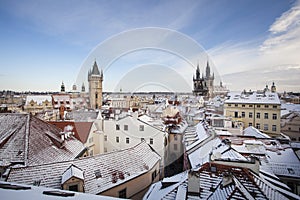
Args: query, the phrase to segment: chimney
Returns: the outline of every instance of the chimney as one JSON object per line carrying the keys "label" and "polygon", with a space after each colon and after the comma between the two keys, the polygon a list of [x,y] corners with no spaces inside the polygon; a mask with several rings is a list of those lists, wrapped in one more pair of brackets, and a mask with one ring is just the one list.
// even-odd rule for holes
{"label": "chimney", "polygon": [[136,111],[132,113],[132,117],[135,119],[139,118],[138,117],[138,111]]}
{"label": "chimney", "polygon": [[60,132],[61,136],[61,140],[64,141],[65,137],[64,136],[64,132]]}
{"label": "chimney", "polygon": [[193,170],[189,171],[188,178],[188,195],[194,196],[198,196],[199,198],[200,194],[200,178],[198,174],[197,175],[197,171],[191,171]]}
{"label": "chimney", "polygon": [[233,182],[233,179],[231,174],[230,173],[226,173],[226,171],[223,175],[222,180],[222,186],[225,187]]}

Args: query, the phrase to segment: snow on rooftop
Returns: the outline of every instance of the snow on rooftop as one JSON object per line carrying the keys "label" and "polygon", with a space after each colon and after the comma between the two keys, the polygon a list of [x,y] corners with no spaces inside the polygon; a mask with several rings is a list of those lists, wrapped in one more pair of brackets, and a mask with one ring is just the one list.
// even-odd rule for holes
{"label": "snow on rooftop", "polygon": [[212,134],[212,133],[208,131],[208,127],[203,123],[199,123],[195,126],[196,128],[194,133],[194,131],[191,133],[185,133],[185,140],[187,141],[192,139],[194,142],[189,145],[186,146],[186,150],[188,151],[194,148],[198,145],[202,143],[202,142],[206,140],[213,135]]}
{"label": "snow on rooftop", "polygon": [[234,92],[232,92],[227,95],[231,97],[224,102],[226,103],[242,103],[261,104],[274,104],[281,105],[279,97],[277,93],[268,92],[262,93],[254,92],[251,94],[246,94]]}
{"label": "snow on rooftop", "polygon": [[[291,193],[286,185],[278,181],[279,179],[275,176],[270,176],[267,174],[263,177],[257,175],[248,169],[234,166],[230,166],[214,163],[206,163],[198,170],[194,171],[188,176],[181,176],[176,175],[168,179],[174,180],[173,184],[164,184],[164,180],[153,184],[145,195],[143,199],[160,199],[164,200],[175,199],[283,199],[300,199],[297,195]],[[233,178],[230,184],[224,185],[224,174],[228,173],[229,171],[230,173],[229,177]],[[198,188],[200,192],[199,194],[192,193],[188,193],[188,186],[190,183],[192,187]],[[193,178],[195,176],[199,178],[199,182],[190,181],[189,178]],[[216,171],[212,172],[212,167],[214,167]],[[268,176],[268,179],[264,178]]]}
{"label": "snow on rooftop", "polygon": [[52,99],[51,95],[28,95],[27,94],[26,99],[25,105],[29,105],[31,101],[38,103],[36,104],[38,105],[42,105],[43,102],[48,101],[50,103],[52,103]]}
{"label": "snow on rooftop", "polygon": [[245,129],[244,130],[244,136],[252,136],[256,138],[269,138],[271,137],[266,134],[261,132],[257,129],[252,126],[250,126]]}
{"label": "snow on rooftop", "polygon": [[22,163],[26,165],[35,165],[58,161],[72,160],[82,152],[84,148],[83,144],[75,138],[71,137],[63,142],[60,137],[60,129],[50,124],[28,114],[9,114],[0,114],[0,158],[7,163]]}
{"label": "snow on rooftop", "polygon": [[68,180],[73,177],[80,178],[78,179],[84,180],[83,171],[77,167],[73,165],[71,165],[64,173],[62,176],[61,184],[63,184]]}
{"label": "snow on rooftop", "polygon": [[300,162],[294,151],[290,148],[285,148],[287,149],[279,149],[276,151],[271,151],[267,150],[266,154],[268,155],[266,157],[268,161],[266,164],[272,170],[274,174],[283,176],[287,176],[300,178]]}
{"label": "snow on rooftop", "polygon": [[[32,185],[35,180],[40,180],[40,185],[57,189],[61,188],[62,174],[72,165],[76,166],[84,172],[84,187],[86,193],[97,194],[116,186],[143,174],[146,173],[156,165],[161,158],[156,152],[154,152],[150,146],[144,142],[142,142],[134,147],[124,150],[99,155],[92,157],[87,157],[70,161],[52,163],[20,168],[15,168],[11,170],[7,180],[11,182],[15,182]],[[102,177],[96,178],[95,174],[96,169],[100,171]],[[115,175],[116,182],[112,181]],[[120,173],[124,174],[121,179]]]}
{"label": "snow on rooftop", "polygon": [[[182,185],[186,188],[186,183],[188,176],[188,172],[186,171],[179,174],[175,175],[171,177],[165,178],[162,181],[152,184],[143,198],[145,200],[164,199],[169,199],[170,194],[171,194],[175,192],[175,194],[171,196],[174,197],[171,199],[175,199],[180,197],[180,195],[179,194],[177,198],[178,191],[177,193],[179,187]],[[174,183],[167,187],[163,187],[163,183],[165,182]],[[179,192],[184,192],[184,188],[180,188],[182,189],[179,189]]]}
{"label": "snow on rooftop", "polygon": [[[52,189],[44,187],[40,187],[36,186],[20,184],[13,183],[3,182],[0,181],[0,189],[1,199],[17,200],[21,200],[28,199],[35,200],[39,199],[48,200],[60,199],[65,200],[65,199],[72,200],[80,200],[84,199],[95,200],[107,200],[120,199],[118,198],[111,197],[99,195],[95,195],[84,193],[78,192],[74,192],[62,190]],[[18,189],[13,189],[15,188],[20,188]]]}

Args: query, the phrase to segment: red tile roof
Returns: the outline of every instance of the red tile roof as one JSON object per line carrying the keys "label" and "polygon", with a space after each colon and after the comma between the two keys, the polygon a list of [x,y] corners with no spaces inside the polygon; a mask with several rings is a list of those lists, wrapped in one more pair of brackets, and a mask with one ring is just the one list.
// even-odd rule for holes
{"label": "red tile roof", "polygon": [[92,126],[93,122],[82,122],[64,121],[51,121],[49,123],[54,125],[59,128],[63,131],[66,126],[70,125],[74,128],[73,129],[72,131],[76,134],[74,136],[83,143],[86,143]]}

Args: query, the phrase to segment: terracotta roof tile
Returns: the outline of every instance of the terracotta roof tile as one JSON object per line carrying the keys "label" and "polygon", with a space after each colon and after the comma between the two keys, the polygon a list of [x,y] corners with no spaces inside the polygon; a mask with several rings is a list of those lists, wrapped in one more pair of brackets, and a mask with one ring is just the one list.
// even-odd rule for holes
{"label": "terracotta roof tile", "polygon": [[92,126],[93,124],[93,122],[82,122],[64,121],[53,121],[49,122],[49,123],[54,125],[59,128],[62,132],[66,126],[71,125],[75,134],[74,136],[83,143],[86,143]]}

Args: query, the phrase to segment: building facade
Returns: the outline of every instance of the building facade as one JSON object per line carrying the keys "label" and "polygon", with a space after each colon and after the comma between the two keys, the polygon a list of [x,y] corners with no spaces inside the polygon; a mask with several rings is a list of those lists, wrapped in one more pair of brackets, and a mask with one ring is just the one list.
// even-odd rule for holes
{"label": "building facade", "polygon": [[24,111],[28,112],[29,113],[35,114],[41,112],[43,112],[47,110],[52,110],[53,108],[52,103],[52,99],[51,95],[27,95],[26,97],[26,101],[24,107]]}
{"label": "building facade", "polygon": [[289,136],[292,141],[296,141],[299,142],[300,140],[300,113],[296,112],[293,112],[286,115],[281,118],[281,130],[285,135]]}
{"label": "building facade", "polygon": [[98,109],[101,108],[102,104],[102,90],[103,74],[102,69],[100,73],[97,63],[96,62],[95,60],[93,67],[92,66],[92,70],[90,70],[88,74],[89,90],[89,98],[90,108],[94,109]]}
{"label": "building facade", "polygon": [[229,93],[229,99],[226,100],[224,106],[224,115],[231,118],[236,124],[242,124],[244,129],[250,126],[253,126],[259,130],[272,136],[278,136],[280,133],[280,116],[281,104],[277,93],[269,91],[248,92],[244,92],[240,93]]}

